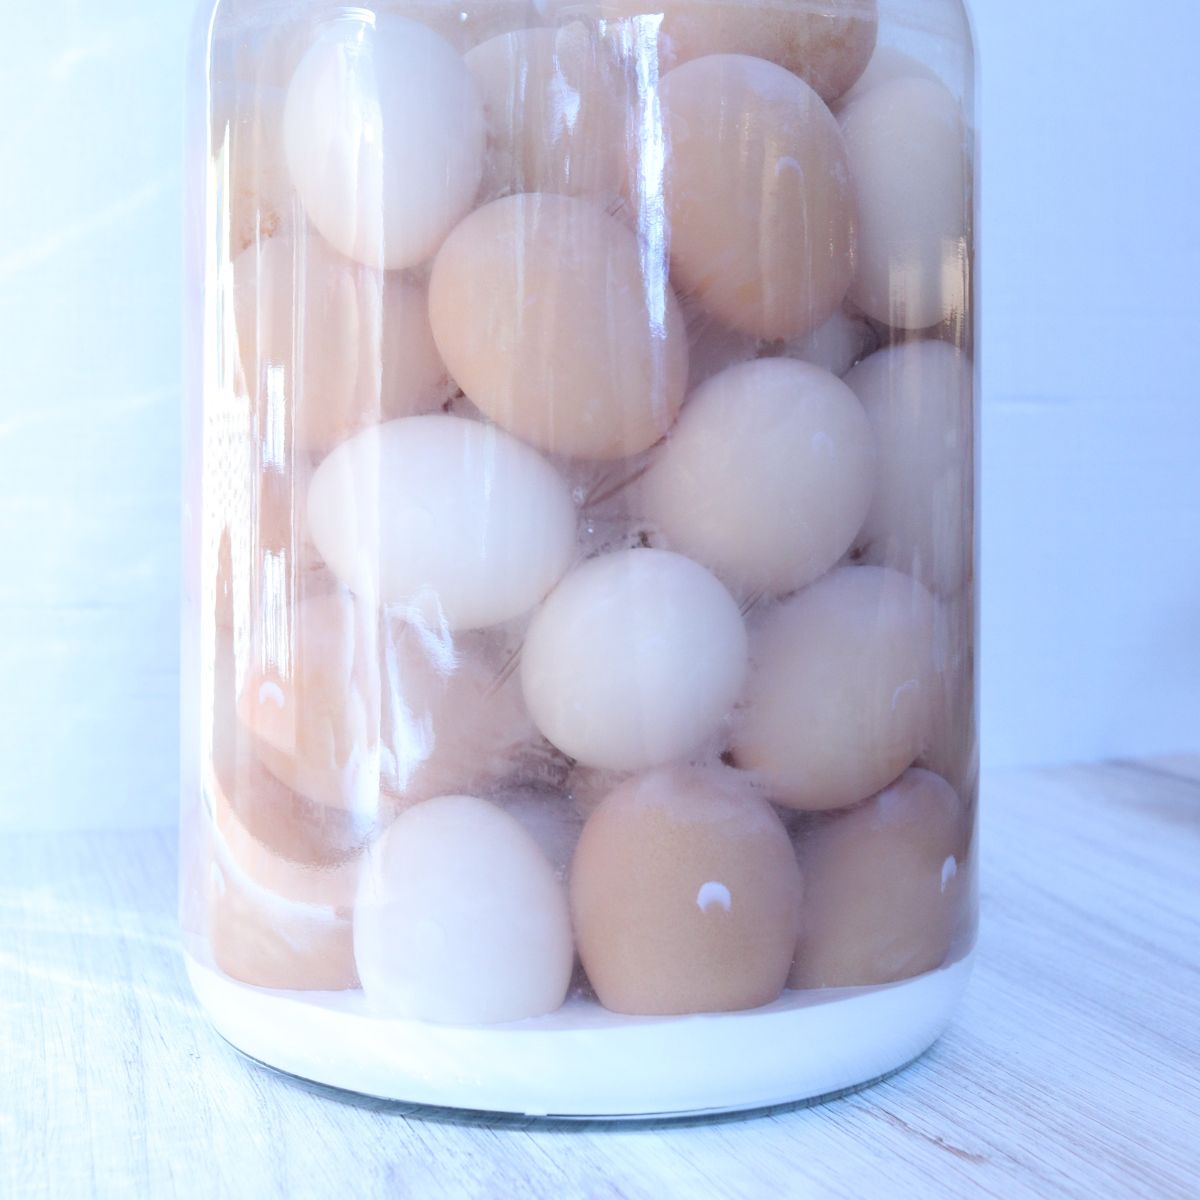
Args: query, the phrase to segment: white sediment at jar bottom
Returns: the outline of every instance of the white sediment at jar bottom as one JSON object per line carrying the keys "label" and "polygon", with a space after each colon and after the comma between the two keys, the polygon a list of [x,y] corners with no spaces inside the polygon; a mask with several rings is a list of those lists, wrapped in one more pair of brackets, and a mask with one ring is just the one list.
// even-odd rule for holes
{"label": "white sediment at jar bottom", "polygon": [[240,984],[187,957],[187,967],[194,990],[220,1034],[250,1057],[303,1079],[373,1097],[423,1105],[544,1117],[631,1117],[737,1111],[821,1097],[876,1079],[916,1058],[941,1035],[965,987],[973,963],[970,955],[950,965],[908,981],[882,987],[786,993],[771,1005],[748,1012],[670,1017],[620,1017],[584,999],[571,999],[558,1011],[543,1018],[490,1027],[447,1026],[378,1016],[368,1011],[361,993],[305,993],[261,990]]}

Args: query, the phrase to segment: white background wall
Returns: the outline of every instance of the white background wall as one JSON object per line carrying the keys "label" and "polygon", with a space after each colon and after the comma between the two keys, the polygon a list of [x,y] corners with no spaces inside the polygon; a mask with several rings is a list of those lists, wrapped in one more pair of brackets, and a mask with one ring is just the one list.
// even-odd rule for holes
{"label": "white background wall", "polygon": [[[1200,19],[1197,0],[974,0],[983,67],[984,215],[983,711],[985,760],[995,766],[1200,749],[1200,281],[1197,45]],[[183,60],[191,16],[189,0],[44,0],[38,5],[6,3],[0,79],[0,828],[170,823],[176,805],[180,286],[179,253]]]}

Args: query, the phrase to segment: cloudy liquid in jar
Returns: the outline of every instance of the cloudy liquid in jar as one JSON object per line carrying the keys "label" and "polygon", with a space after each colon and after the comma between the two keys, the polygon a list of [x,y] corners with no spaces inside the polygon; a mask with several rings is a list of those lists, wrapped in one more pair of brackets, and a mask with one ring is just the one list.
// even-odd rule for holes
{"label": "cloudy liquid in jar", "polygon": [[864,0],[559,2],[295,4],[219,3],[205,50],[204,144],[196,147],[193,408],[185,618],[183,920],[193,982],[221,1032],[250,1054],[292,1073],[389,1098],[530,1113],[626,1115],[742,1108],[823,1094],[879,1076],[920,1053],[941,1030],[964,983],[975,932],[977,761],[975,724],[973,130],[970,36],[959,4]]}

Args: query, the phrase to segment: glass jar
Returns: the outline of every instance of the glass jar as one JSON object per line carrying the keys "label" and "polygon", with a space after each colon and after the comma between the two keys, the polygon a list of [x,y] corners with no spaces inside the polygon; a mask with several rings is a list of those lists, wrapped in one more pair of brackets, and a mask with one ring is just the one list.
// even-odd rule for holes
{"label": "glass jar", "polygon": [[960,0],[394,0],[355,6],[307,0],[223,0],[203,15],[195,51],[189,230],[191,342],[184,627],[182,905],[189,974],[219,1032],[250,1056],[295,1075],[382,1098],[504,1113],[617,1116],[743,1109],[823,1095],[877,1078],[919,1055],[942,1031],[968,977],[976,920],[974,141],[972,40]]}

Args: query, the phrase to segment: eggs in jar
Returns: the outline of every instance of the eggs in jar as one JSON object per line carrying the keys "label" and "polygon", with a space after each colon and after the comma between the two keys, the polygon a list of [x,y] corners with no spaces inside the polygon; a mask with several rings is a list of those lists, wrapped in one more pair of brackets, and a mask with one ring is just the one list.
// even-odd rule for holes
{"label": "eggs in jar", "polygon": [[[963,702],[970,547],[970,361],[960,349],[910,334],[965,308],[967,289],[949,287],[969,230],[945,195],[957,169],[945,125],[967,136],[961,106],[936,78],[878,51],[874,0],[831,0],[817,8],[671,2],[651,40],[628,41],[640,0],[615,0],[604,23],[514,0],[491,22],[457,23],[435,4],[326,22],[297,60],[280,119],[290,223],[255,233],[232,268],[237,360],[260,440],[276,436],[286,466],[256,517],[286,560],[274,591],[260,590],[224,622],[249,654],[239,688],[235,753],[215,772],[213,853],[235,884],[213,891],[213,934],[227,972],[267,987],[362,987],[375,1014],[472,1025],[537,1018],[564,1003],[577,949],[586,974],[581,995],[622,1014],[724,1013],[771,1003],[785,989],[883,982],[937,966],[949,951],[944,917],[962,910],[951,885],[933,897],[926,868],[952,823],[946,785],[926,765],[965,779],[969,737],[951,718]],[[901,146],[910,131],[930,178],[903,179]],[[891,843],[877,835],[883,812],[904,814]],[[298,929],[300,958],[280,949]]]}

